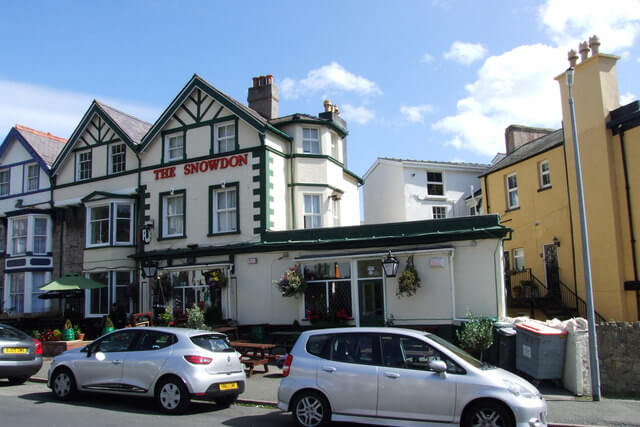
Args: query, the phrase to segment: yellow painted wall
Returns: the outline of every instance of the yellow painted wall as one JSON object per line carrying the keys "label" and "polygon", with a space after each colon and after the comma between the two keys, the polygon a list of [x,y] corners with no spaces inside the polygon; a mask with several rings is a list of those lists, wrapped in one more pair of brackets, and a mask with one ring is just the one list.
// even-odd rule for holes
{"label": "yellow painted wall", "polygon": [[[488,195],[488,212],[500,214],[502,224],[514,230],[511,240],[504,241],[504,250],[510,252],[511,264],[510,268],[513,268],[513,248],[524,248],[524,263],[542,283],[546,283],[543,249],[545,244],[552,244],[555,236],[561,245],[557,248],[560,280],[573,291],[575,285],[573,268],[571,232],[565,163],[563,146],[557,146],[547,151],[488,175],[482,181],[484,195]],[[507,210],[507,196],[506,177],[513,173],[517,173],[519,208],[512,210]],[[540,187],[539,164],[545,160],[549,162],[551,181],[551,187],[543,190]]]}

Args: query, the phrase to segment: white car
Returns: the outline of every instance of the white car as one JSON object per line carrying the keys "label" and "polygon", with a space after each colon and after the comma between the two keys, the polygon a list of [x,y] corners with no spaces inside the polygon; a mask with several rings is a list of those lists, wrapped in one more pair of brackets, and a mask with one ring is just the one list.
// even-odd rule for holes
{"label": "white car", "polygon": [[542,427],[547,425],[547,404],[536,388],[525,380],[507,371],[485,364],[438,336],[415,330],[395,328],[341,328],[309,331],[302,333],[285,361],[283,375],[278,392],[278,407],[285,411],[291,411],[297,424],[304,427],[318,427],[332,420],[387,425],[410,426],[459,426]]}
{"label": "white car", "polygon": [[101,337],[83,348],[68,351],[54,359],[48,372],[48,385],[59,400],[70,400],[77,391],[95,392],[154,397],[162,410],[168,413],[181,413],[187,408],[192,398],[215,400],[219,405],[229,406],[245,390],[246,376],[237,351],[230,346],[224,334],[201,330],[177,328],[140,327],[121,329]]}

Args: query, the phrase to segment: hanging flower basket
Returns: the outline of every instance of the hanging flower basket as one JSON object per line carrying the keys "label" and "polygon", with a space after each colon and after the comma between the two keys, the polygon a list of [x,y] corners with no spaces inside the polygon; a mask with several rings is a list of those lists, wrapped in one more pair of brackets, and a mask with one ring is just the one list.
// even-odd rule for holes
{"label": "hanging flower basket", "polygon": [[275,281],[274,284],[279,290],[281,292],[282,296],[289,297],[293,296],[296,297],[301,294],[304,294],[306,287],[306,283],[303,277],[300,273],[296,266],[292,266],[284,273],[279,281]]}
{"label": "hanging flower basket", "polygon": [[220,271],[214,270],[206,273],[206,280],[210,287],[214,287],[225,288],[227,284],[227,279],[225,275]]}
{"label": "hanging flower basket", "polygon": [[417,271],[413,263],[413,256],[410,256],[407,261],[407,264],[404,271],[400,275],[398,278],[398,289],[396,293],[398,297],[406,296],[408,297],[416,294],[419,287],[420,289],[420,279]]}

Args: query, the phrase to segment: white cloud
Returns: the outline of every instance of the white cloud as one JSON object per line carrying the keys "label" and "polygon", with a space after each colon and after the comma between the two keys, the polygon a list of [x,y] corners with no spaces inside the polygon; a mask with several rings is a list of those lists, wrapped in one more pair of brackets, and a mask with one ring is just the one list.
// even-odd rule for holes
{"label": "white cloud", "polygon": [[[457,102],[457,112],[438,121],[433,127],[446,135],[448,144],[459,149],[489,155],[504,151],[504,130],[510,123],[552,128],[559,127],[562,118],[558,84],[553,78],[569,66],[566,59],[568,48],[578,49],[578,42],[587,39],[589,35],[597,34],[601,42],[600,52],[619,53],[630,47],[640,32],[640,0],[619,0],[615,5],[599,0],[548,0],[539,10],[540,22],[552,38],[554,45],[523,45],[496,56],[487,57],[478,72],[476,80],[465,87],[466,95]],[[631,94],[626,94],[621,97],[622,102],[633,99]]]}
{"label": "white cloud", "polygon": [[428,53],[424,53],[423,57],[421,58],[421,62],[424,63],[430,63],[434,61],[435,59],[433,56]]}
{"label": "white cloud", "polygon": [[365,124],[372,120],[375,116],[374,112],[362,106],[357,107],[349,104],[345,104],[342,108],[342,114],[347,122],[351,121],[360,124]]}
{"label": "white cloud", "polygon": [[466,43],[457,41],[453,43],[448,51],[444,53],[444,58],[455,61],[465,65],[468,65],[487,56],[487,50],[482,44]]}
{"label": "white cloud", "polygon": [[[0,130],[2,139],[15,124],[19,124],[53,134],[67,139],[79,123],[94,97],[88,94],[68,91],[37,85],[5,80],[0,80]],[[101,97],[99,100],[124,112],[151,122],[155,121],[161,112],[161,110],[126,101]]]}
{"label": "white cloud", "polygon": [[632,93],[628,92],[624,94],[621,94],[620,97],[620,104],[622,105],[626,105],[632,102],[637,99],[636,95]]}
{"label": "white cloud", "polygon": [[432,105],[426,104],[411,106],[401,106],[400,111],[404,117],[407,121],[416,123],[418,122],[422,123],[424,119],[425,114],[433,112],[435,109]]}
{"label": "white cloud", "polygon": [[372,95],[381,94],[382,92],[376,83],[361,76],[356,75],[348,71],[341,65],[335,62],[329,64],[308,72],[306,78],[297,81],[288,77],[283,80],[280,85],[280,91],[284,98],[290,98],[294,99],[304,94],[316,93],[323,91],[331,91],[352,92],[361,95]]}

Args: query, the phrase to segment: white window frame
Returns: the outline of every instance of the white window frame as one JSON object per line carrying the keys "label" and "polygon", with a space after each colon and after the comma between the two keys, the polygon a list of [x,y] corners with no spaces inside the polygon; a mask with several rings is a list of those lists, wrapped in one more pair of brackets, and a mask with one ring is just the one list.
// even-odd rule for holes
{"label": "white window frame", "polygon": [[[6,231],[7,235],[6,237],[8,245],[6,249],[9,255],[14,256],[22,256],[28,253],[32,253],[36,255],[44,255],[51,252],[51,231],[52,223],[50,217],[46,215],[30,214],[22,216],[9,217]],[[36,235],[35,224],[38,219],[46,220],[46,235],[42,234]],[[35,252],[36,247],[35,240],[37,237],[44,238],[44,252]],[[16,235],[16,222],[25,222],[25,235]],[[16,245],[18,240],[23,241],[24,247],[24,251],[16,251]]]}
{"label": "white window frame", "polygon": [[[19,313],[24,313],[25,311],[26,297],[25,299],[26,283],[26,272],[8,272],[6,277],[9,277],[8,284],[7,301],[6,306],[14,312]],[[16,290],[16,278],[22,276],[22,289]],[[17,301],[13,301],[15,297]],[[21,301],[21,307],[19,306]]]}
{"label": "white window frame", "polygon": [[109,173],[114,174],[124,172],[126,171],[126,156],[127,152],[125,143],[117,143],[109,145]]}
{"label": "white window frame", "polygon": [[341,158],[340,157],[340,139],[338,135],[334,132],[330,132],[331,136],[331,156],[336,160],[340,162],[342,162]]}
{"label": "white window frame", "polygon": [[[513,173],[506,176],[505,181],[506,188],[507,192],[507,205],[508,209],[514,209],[519,207],[518,187],[517,178],[517,173]],[[510,180],[511,176],[515,178],[515,186],[510,187]],[[512,203],[511,196],[513,194],[515,194],[515,203]]]}
{"label": "white window frame", "polygon": [[[28,246],[29,224],[28,215],[23,217],[16,217],[10,219],[11,237],[11,255],[24,255],[28,250]],[[24,234],[16,235],[16,223],[24,221]],[[17,250],[16,247],[19,241],[23,241],[25,243],[22,243],[23,250]]]}
{"label": "white window frame", "polygon": [[[212,227],[213,234],[224,233],[232,233],[237,231],[238,227],[237,221],[238,215],[238,195],[237,186],[226,188],[214,189],[212,212],[213,212],[212,219],[213,222]],[[230,193],[235,193],[235,206],[229,207],[219,208],[219,197],[224,194],[225,198]],[[221,229],[219,216],[222,215],[229,216],[231,219],[231,227],[227,229]],[[226,199],[227,202],[230,199]]]}
{"label": "white window frame", "polygon": [[[6,168],[1,170],[0,171],[0,196],[6,196],[10,194],[10,182],[11,168]],[[6,174],[6,181],[2,179]]]}
{"label": "white window frame", "polygon": [[[303,224],[305,229],[320,228],[322,227],[322,195],[317,193],[307,193],[303,195],[303,216],[304,220]],[[307,198],[311,198],[309,199],[312,200],[311,210],[307,210]],[[315,200],[317,200],[317,212],[314,210]],[[307,222],[309,219],[309,227]]]}
{"label": "white window frame", "polygon": [[[32,251],[34,255],[44,255],[48,252],[49,232],[49,218],[40,216],[34,216],[33,219],[33,226],[32,239],[31,237],[32,243]],[[45,222],[44,230],[44,234],[36,234],[37,230],[36,223],[39,220],[44,220]],[[44,239],[44,251],[37,251],[36,249],[37,247],[36,240],[38,238]]]}
{"label": "white window frame", "polygon": [[77,152],[76,157],[76,181],[82,181],[91,179],[92,175],[92,150],[85,150]]}
{"label": "white window frame", "polygon": [[[135,215],[135,205],[133,201],[116,201],[112,203],[112,208],[111,212],[113,212],[112,237],[114,246],[127,245],[132,245],[134,242],[133,235],[134,237]],[[129,228],[128,239],[123,241],[118,240],[118,230],[119,220],[121,219],[118,215],[118,205],[128,206],[130,215],[128,218],[129,220]]]}
{"label": "white window frame", "polygon": [[[109,314],[113,303],[116,302],[117,293],[116,292],[117,288],[125,285],[118,286],[116,278],[118,273],[129,273],[130,283],[135,281],[134,270],[112,270],[110,271],[96,271],[91,274],[99,274],[106,273],[107,277],[106,300],[106,308],[107,312],[104,313],[100,312],[93,312],[91,304],[91,292],[102,292],[101,290],[106,288],[93,289],[91,290],[85,290],[85,313],[87,318],[93,318],[102,317]],[[127,307],[128,312],[132,310],[133,306],[133,302],[131,297],[129,297],[127,303]],[[85,276],[90,278],[90,273]]]}
{"label": "white window frame", "polygon": [[[25,175],[25,192],[38,191],[39,187],[40,166],[36,163],[31,164],[25,165],[26,170]],[[32,171],[36,171],[34,175],[32,175]]]}
{"label": "white window frame", "polygon": [[[447,218],[447,206],[432,206],[432,219],[443,219]],[[443,215],[441,216],[442,211],[443,211]]]}
{"label": "white window frame", "polygon": [[[185,212],[185,203],[186,193],[177,193],[172,195],[171,194],[163,195],[162,200],[162,238],[179,237],[183,237],[185,234],[185,227],[186,223]],[[169,233],[169,220],[174,217],[177,218],[182,217],[182,227],[181,231],[173,233]],[[169,215],[169,200],[176,200],[178,199],[182,199],[181,208],[182,211],[178,214]]]}
{"label": "white window frame", "polygon": [[[214,153],[220,153],[231,152],[236,150],[236,122],[226,122],[224,123],[216,124],[214,127]],[[225,129],[225,136],[220,137],[219,133],[221,129]],[[231,135],[228,134],[230,128],[231,130]],[[224,143],[224,149],[221,147]]]}
{"label": "white window frame", "polygon": [[[122,246],[126,246],[134,244],[135,207],[135,202],[131,200],[111,200],[86,204],[86,247]],[[129,206],[130,211],[129,222],[129,234],[127,241],[118,241],[118,223],[120,218],[118,216],[118,205],[124,205]],[[96,243],[92,241],[92,225],[99,222],[107,224],[108,229],[107,231],[108,241]],[[96,220],[92,220],[91,215],[91,210],[99,208],[106,208],[109,216]]]}
{"label": "white window frame", "polygon": [[[30,304],[28,308],[28,312],[35,313],[33,312],[39,313],[46,312],[50,310],[50,305],[51,299],[44,300],[40,299],[37,297],[45,292],[39,289],[39,287],[49,282],[50,280],[50,272],[44,271],[33,271],[28,273],[29,277],[29,282],[31,291],[30,294]],[[34,311],[34,301],[42,301],[42,310]],[[36,283],[35,278],[37,274],[42,274],[42,278],[41,283]]]}
{"label": "white window frame", "polygon": [[513,249],[512,250],[512,256],[513,270],[516,271],[523,271],[525,268],[525,262],[524,264],[525,257],[524,248],[515,248]]}
{"label": "white window frame", "polygon": [[[321,137],[319,128],[309,127],[304,127],[302,130],[302,136],[303,134],[302,143],[303,153],[308,154],[322,154],[321,143]],[[305,136],[305,131],[310,131],[309,133],[315,132],[318,138],[308,137]]]}
{"label": "white window frame", "polygon": [[333,220],[333,225],[337,227],[338,226],[340,226],[340,199],[336,197],[332,197],[331,202],[331,209]]}
{"label": "white window frame", "polygon": [[[427,195],[431,197],[445,197],[444,178],[444,171],[426,171],[427,191]],[[441,187],[441,194],[431,193],[429,190],[430,185],[435,185]],[[429,179],[429,174],[440,174],[440,181],[434,181]]]}
{"label": "white window frame", "polygon": [[[110,245],[111,225],[111,208],[110,203],[102,203],[98,204],[86,205],[86,247],[97,247],[108,246]],[[106,242],[92,242],[94,224],[102,228],[103,224],[106,224],[107,230],[106,234],[107,238]],[[96,219],[92,219],[92,210],[102,208],[107,208],[107,216]],[[100,233],[101,236],[104,233]]]}
{"label": "white window frame", "polygon": [[[165,135],[165,139],[164,150],[165,148],[164,157],[164,162],[170,162],[182,160],[184,158],[185,148],[185,137],[184,133],[180,132],[181,133],[174,133]],[[181,140],[182,144],[178,147],[171,147],[171,139]],[[171,156],[179,149],[179,155]]]}
{"label": "white window frame", "polygon": [[[551,183],[550,170],[549,162],[548,160],[544,160],[539,163],[540,188],[542,189],[551,187]],[[548,183],[545,183],[545,177],[548,178]],[[546,166],[546,170],[544,170],[544,166]]]}

